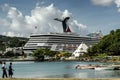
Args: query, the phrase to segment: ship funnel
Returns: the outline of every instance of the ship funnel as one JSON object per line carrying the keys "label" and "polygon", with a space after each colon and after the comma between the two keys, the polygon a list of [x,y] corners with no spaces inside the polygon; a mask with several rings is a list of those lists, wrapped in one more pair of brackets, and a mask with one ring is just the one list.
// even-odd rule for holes
{"label": "ship funnel", "polygon": [[63,30],[63,32],[71,32],[71,31],[68,25],[67,26],[67,21],[71,18],[69,17],[65,17],[63,20],[58,18],[55,18],[54,20],[62,22]]}

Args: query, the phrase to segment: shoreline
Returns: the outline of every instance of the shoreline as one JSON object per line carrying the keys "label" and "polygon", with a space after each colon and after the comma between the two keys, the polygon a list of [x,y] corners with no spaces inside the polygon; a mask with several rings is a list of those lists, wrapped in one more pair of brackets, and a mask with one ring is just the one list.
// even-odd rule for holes
{"label": "shoreline", "polygon": [[25,60],[25,62],[29,61],[40,62],[63,62],[61,61],[66,62],[76,61],[85,62],[107,62],[120,63],[120,61],[95,61],[89,60],[91,61],[81,60],[47,60],[41,61],[30,59],[25,59],[21,60],[17,59],[0,59],[0,61],[6,61],[19,62],[24,62]]}
{"label": "shoreline", "polygon": [[[26,62],[26,61],[34,61],[34,62],[60,62],[60,61],[63,61],[63,62],[70,62],[70,61],[80,61],[80,62],[105,62],[105,63],[108,62],[108,63],[120,63],[120,56],[119,59],[118,58],[116,59],[116,57],[113,56],[114,58],[112,58],[110,57],[110,58],[89,58],[90,57],[80,58],[78,59],[77,57],[76,59],[68,59],[68,58],[65,58],[65,59],[44,59],[44,60],[37,60],[33,58],[24,58],[24,57],[20,57],[20,58],[1,58],[0,61],[13,61],[13,62],[24,62],[25,61]],[[114,59],[115,58],[115,59]]]}
{"label": "shoreline", "polygon": [[0,80],[120,80],[120,78],[0,78]]}
{"label": "shoreline", "polygon": [[43,61],[31,60],[0,60],[1,61],[5,62],[3,61],[8,62],[27,62],[31,61],[36,62],[75,62],[73,61],[82,62],[102,62],[105,63],[103,62],[108,63],[120,63],[120,61],[89,61],[77,60],[57,60],[51,61],[47,60]]}

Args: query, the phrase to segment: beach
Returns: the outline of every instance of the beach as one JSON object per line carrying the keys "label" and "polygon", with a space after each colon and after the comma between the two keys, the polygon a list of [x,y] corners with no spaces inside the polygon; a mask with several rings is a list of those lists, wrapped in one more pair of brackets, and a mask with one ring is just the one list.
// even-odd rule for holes
{"label": "beach", "polygon": [[3,78],[5,79],[1,78],[0,80],[120,80],[120,78],[83,78],[79,79],[75,78]]}

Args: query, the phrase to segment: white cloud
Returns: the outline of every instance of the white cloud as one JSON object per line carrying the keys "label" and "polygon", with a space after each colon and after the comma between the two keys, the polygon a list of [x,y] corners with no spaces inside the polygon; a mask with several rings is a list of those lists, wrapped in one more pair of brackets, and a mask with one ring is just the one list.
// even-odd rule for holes
{"label": "white cloud", "polygon": [[115,2],[118,8],[119,6],[120,8],[120,0],[115,0]]}
{"label": "white cloud", "polygon": [[7,27],[11,24],[5,19],[0,18],[0,26]]}
{"label": "white cloud", "polygon": [[26,25],[26,22],[23,20],[25,20],[22,14],[18,9],[14,7],[10,7],[8,4],[4,4],[4,6],[2,6],[2,9],[7,12],[7,17],[10,21],[10,26],[9,24],[10,29],[17,31],[22,31],[24,26],[25,29]]}
{"label": "white cloud", "polygon": [[116,4],[117,9],[118,7],[118,12],[120,12],[120,0],[91,0],[91,2],[95,5],[106,6],[110,6],[112,4]]}
{"label": "white cloud", "polygon": [[62,13],[62,17],[71,16],[73,14],[71,13],[67,10],[64,10],[63,15]]}
{"label": "white cloud", "polygon": [[99,5],[104,6],[108,6],[112,4],[114,0],[91,0],[94,5]]}
{"label": "white cloud", "polygon": [[[58,18],[63,19],[65,17],[70,16],[73,14],[71,13],[67,10],[67,9],[63,11],[60,10],[56,8],[53,4],[46,6],[39,6],[38,3],[36,7],[35,5],[35,8],[31,10],[31,15],[27,15],[23,16],[22,12],[20,11],[15,7],[11,7],[7,4],[3,4],[5,5],[2,7],[4,10],[5,11],[7,11],[7,18],[11,21],[7,21],[11,24],[9,24],[9,29],[15,32],[9,32],[3,34],[17,36],[22,36],[20,35],[21,34],[25,36],[27,34],[34,33],[35,31],[35,26],[37,26],[37,33],[41,33],[56,32],[60,32],[64,31],[62,29],[62,23],[55,21],[54,18]],[[70,25],[72,26],[70,26],[73,32],[79,33],[81,31],[86,29],[86,26],[82,24],[78,23],[78,21],[73,19],[74,20],[70,20]],[[19,34],[16,34],[14,33],[17,32],[21,33]]]}
{"label": "white cloud", "polygon": [[72,20],[70,23],[70,28],[71,28],[73,32],[77,32],[81,35],[84,35],[84,37],[87,33],[87,28],[86,30],[87,26],[80,23],[79,24],[77,20]]}
{"label": "white cloud", "polygon": [[3,32],[2,35],[4,35],[14,37],[16,36],[23,37],[23,35],[13,32],[9,31],[10,32]]}
{"label": "white cloud", "polygon": [[42,1],[38,1],[36,4],[36,6],[39,6],[44,4],[46,2]]}
{"label": "white cloud", "polygon": [[115,0],[116,7],[118,8],[118,12],[120,12],[120,0]]}

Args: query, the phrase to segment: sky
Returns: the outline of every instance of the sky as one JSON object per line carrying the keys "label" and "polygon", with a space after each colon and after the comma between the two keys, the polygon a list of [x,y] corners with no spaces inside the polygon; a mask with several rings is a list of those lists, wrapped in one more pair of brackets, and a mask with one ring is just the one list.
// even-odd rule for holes
{"label": "sky", "polygon": [[107,35],[112,30],[120,29],[120,0],[0,0],[0,35],[12,36],[25,37],[29,37],[31,34],[36,33],[44,34],[52,32],[58,33],[62,33],[63,31],[61,22],[55,21],[54,18],[57,18],[64,19],[64,18],[69,16],[70,18],[70,19],[67,24],[68,24],[72,32],[80,35],[83,36],[87,35],[89,33],[102,31],[103,35]]}

